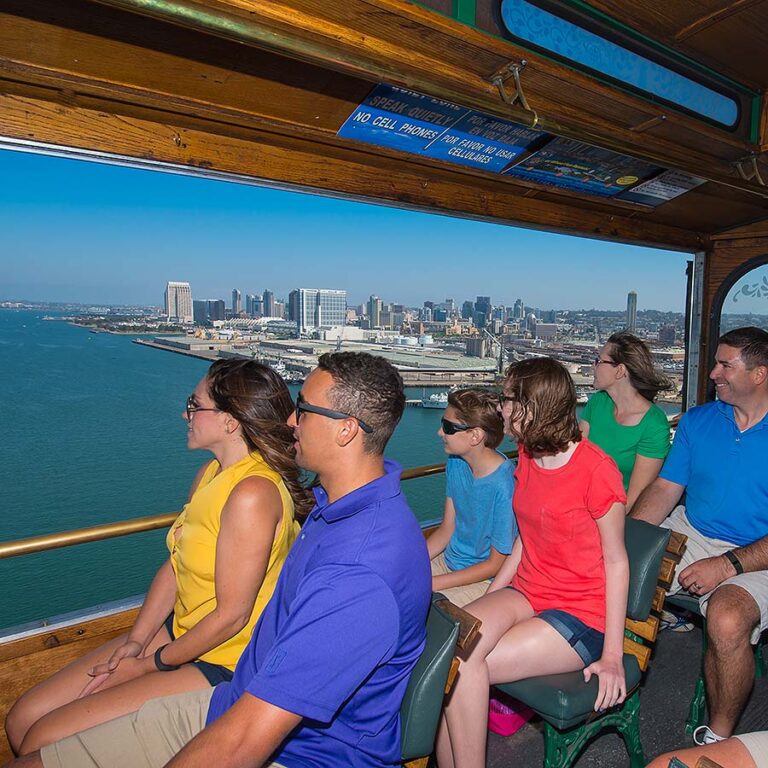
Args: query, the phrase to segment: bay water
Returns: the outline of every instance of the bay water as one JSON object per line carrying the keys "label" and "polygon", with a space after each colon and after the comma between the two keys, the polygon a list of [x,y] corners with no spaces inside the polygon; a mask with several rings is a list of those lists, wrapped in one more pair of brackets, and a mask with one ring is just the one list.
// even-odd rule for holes
{"label": "bay water", "polygon": [[[0,310],[0,538],[5,541],[180,510],[196,471],[211,455],[186,449],[186,424],[181,417],[185,400],[209,366],[207,361],[133,344],[132,337],[95,332],[57,320],[44,320],[42,311]],[[48,552],[0,560],[0,629],[145,593],[153,574],[167,555],[162,530],[74,546]],[[442,410],[409,407],[389,444],[387,454],[406,468],[445,461],[442,443],[436,434]],[[444,474],[404,482],[403,488],[421,524],[439,521],[444,503]],[[421,398],[422,389],[407,391],[408,398]],[[506,439],[501,450],[514,447]],[[290,386],[294,398],[299,387]]]}
{"label": "bay water", "polygon": [[[209,365],[206,361],[133,344],[132,337],[95,332],[60,321],[43,320],[45,312],[0,310],[0,490],[2,497],[0,540],[10,540],[180,510],[197,469],[211,454],[186,449],[186,424],[181,418],[184,402]],[[163,531],[155,531],[0,561],[0,629],[143,593],[166,554]],[[386,453],[406,467],[445,461],[442,443],[436,434],[443,411],[409,407]],[[416,514],[423,523],[440,519],[444,500],[444,475],[404,482],[405,491]],[[421,397],[421,389],[407,392],[410,398]],[[290,386],[294,397],[299,386]]]}

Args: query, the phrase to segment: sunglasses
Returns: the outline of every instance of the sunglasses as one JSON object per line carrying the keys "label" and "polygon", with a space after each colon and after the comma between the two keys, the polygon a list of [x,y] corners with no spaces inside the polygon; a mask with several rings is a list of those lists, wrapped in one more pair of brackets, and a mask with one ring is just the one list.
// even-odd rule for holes
{"label": "sunglasses", "polygon": [[606,364],[610,365],[615,367],[621,364],[610,360],[604,360],[598,357],[593,360],[593,366],[597,367],[602,364]]}
{"label": "sunglasses", "polygon": [[220,409],[214,408],[207,408],[199,406],[194,399],[194,395],[190,395],[187,399],[185,405],[187,420],[191,420],[192,415],[200,411],[220,412]]}
{"label": "sunglasses", "polygon": [[474,428],[473,426],[452,422],[442,417],[441,422],[442,431],[446,434],[450,436],[460,432],[464,432]]}
{"label": "sunglasses", "polygon": [[299,422],[301,414],[305,412],[312,413],[336,420],[341,420],[351,418],[355,419],[358,423],[360,427],[365,433],[370,434],[375,430],[362,420],[357,417],[350,414],[310,404],[305,401],[300,392],[297,398],[295,413],[296,422]]}

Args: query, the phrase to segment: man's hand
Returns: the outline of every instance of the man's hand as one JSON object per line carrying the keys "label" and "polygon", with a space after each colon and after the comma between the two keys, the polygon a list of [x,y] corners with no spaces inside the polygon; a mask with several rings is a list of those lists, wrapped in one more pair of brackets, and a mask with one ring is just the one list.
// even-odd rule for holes
{"label": "man's hand", "polygon": [[736,571],[730,562],[723,556],[717,556],[703,559],[695,562],[683,569],[678,578],[679,584],[692,595],[699,596],[704,595],[712,591],[726,579],[736,575]]}

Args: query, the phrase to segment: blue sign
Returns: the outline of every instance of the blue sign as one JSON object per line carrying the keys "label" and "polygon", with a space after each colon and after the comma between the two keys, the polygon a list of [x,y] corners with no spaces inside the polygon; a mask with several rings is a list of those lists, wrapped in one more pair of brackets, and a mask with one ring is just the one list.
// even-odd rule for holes
{"label": "blue sign", "polygon": [[382,84],[377,86],[368,97],[342,125],[337,135],[343,137],[493,172],[500,172],[529,147],[547,135],[501,119],[405,89]]}
{"label": "blue sign", "polygon": [[558,137],[554,139],[541,149],[507,170],[506,174],[536,182],[588,194],[611,197],[658,173],[662,169],[647,162],[577,141]]}

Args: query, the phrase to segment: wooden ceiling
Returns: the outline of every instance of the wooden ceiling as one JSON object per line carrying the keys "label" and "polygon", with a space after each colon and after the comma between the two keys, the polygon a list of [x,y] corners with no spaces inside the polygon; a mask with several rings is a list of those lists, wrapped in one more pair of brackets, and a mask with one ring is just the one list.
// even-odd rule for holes
{"label": "wooden ceiling", "polygon": [[762,91],[768,88],[768,62],[766,58],[766,28],[768,24],[768,0],[685,0],[642,2],[626,2],[622,0],[593,0],[588,4],[649,37],[674,49],[746,86]]}
{"label": "wooden ceiling", "polygon": [[[149,0],[0,0],[0,146],[38,147],[232,175],[262,183],[575,234],[687,250],[706,249],[712,238],[745,227],[760,229],[768,218],[768,189],[739,175],[735,162],[760,149],[688,116],[675,114],[415,4],[398,0],[177,0],[172,4]],[[502,102],[489,78],[501,65],[527,58],[523,81],[528,100],[539,115],[543,129],[706,178],[708,183],[656,208],[581,195],[336,137],[339,127],[378,82],[399,85],[525,124],[531,116]],[[767,33],[754,21],[764,4],[744,1],[738,11],[709,24],[701,21],[703,13],[717,11],[716,3],[619,3],[592,3],[654,38],[680,37],[677,47],[701,58],[749,84],[764,85],[766,69],[748,55],[750,45],[765,47]],[[750,30],[739,55],[720,65],[739,45],[712,44],[714,24],[736,24],[741,17]],[[768,167],[761,158],[764,179],[768,180]]]}

